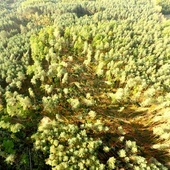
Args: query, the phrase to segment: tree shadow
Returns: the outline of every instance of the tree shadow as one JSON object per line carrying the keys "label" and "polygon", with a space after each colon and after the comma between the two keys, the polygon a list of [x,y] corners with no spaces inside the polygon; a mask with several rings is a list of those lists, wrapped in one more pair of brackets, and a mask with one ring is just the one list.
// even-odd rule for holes
{"label": "tree shadow", "polygon": [[[158,136],[153,133],[153,128],[158,125],[162,123],[163,122],[153,122],[152,118],[154,117],[154,113],[149,112],[148,109],[144,109],[138,108],[134,106],[132,106],[125,108],[122,112],[118,112],[118,107],[113,107],[108,110],[105,111],[105,115],[104,120],[106,124],[110,129],[109,132],[99,136],[101,137],[104,145],[111,147],[110,151],[106,153],[104,152],[102,146],[99,150],[98,156],[100,161],[105,164],[109,158],[113,156],[119,160],[122,164],[122,169],[125,163],[117,154],[120,149],[124,149],[125,147],[125,141],[129,140],[131,141],[135,141],[137,145],[139,150],[138,154],[144,157],[149,162],[147,163],[151,163],[152,158],[154,158],[164,165],[166,165],[170,158],[169,152],[165,150],[155,149],[154,150],[153,145],[166,142],[164,141],[166,140],[161,140]],[[125,135],[121,135],[119,131],[117,130],[120,126],[122,127],[126,134]],[[124,136],[124,141],[122,142],[117,139],[121,136]]]}

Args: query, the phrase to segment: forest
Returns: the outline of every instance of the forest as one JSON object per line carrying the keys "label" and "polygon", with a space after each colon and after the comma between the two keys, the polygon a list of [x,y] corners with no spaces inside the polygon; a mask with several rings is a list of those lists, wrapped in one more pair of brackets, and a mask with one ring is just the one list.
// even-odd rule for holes
{"label": "forest", "polygon": [[170,169],[170,18],[170,0],[165,0],[0,0],[0,170],[166,170]]}

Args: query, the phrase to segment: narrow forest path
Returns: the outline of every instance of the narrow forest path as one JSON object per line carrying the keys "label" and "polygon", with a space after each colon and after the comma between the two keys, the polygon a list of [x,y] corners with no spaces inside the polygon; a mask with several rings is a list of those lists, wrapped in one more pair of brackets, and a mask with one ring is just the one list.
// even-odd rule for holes
{"label": "narrow forest path", "polygon": [[166,19],[170,19],[170,14],[166,15],[164,15]]}

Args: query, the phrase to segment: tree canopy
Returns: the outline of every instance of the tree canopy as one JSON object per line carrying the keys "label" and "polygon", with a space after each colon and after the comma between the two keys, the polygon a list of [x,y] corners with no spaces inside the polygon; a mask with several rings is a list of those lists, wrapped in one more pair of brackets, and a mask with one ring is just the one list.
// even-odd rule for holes
{"label": "tree canopy", "polygon": [[64,169],[77,170],[110,170],[114,169],[155,170],[166,170],[170,164],[170,121],[169,117],[170,109],[170,23],[164,16],[164,6],[161,2],[145,0],[71,0],[23,0],[21,1],[5,1],[0,4],[0,111],[0,169],[18,170],[23,169],[45,169],[60,170]]}

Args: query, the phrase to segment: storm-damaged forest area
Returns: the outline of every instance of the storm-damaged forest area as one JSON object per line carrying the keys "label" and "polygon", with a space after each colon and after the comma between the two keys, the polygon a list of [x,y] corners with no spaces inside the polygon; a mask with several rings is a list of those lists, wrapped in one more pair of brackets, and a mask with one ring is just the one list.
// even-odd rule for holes
{"label": "storm-damaged forest area", "polygon": [[0,0],[0,170],[166,170],[170,169],[170,19],[170,0],[165,0]]}

